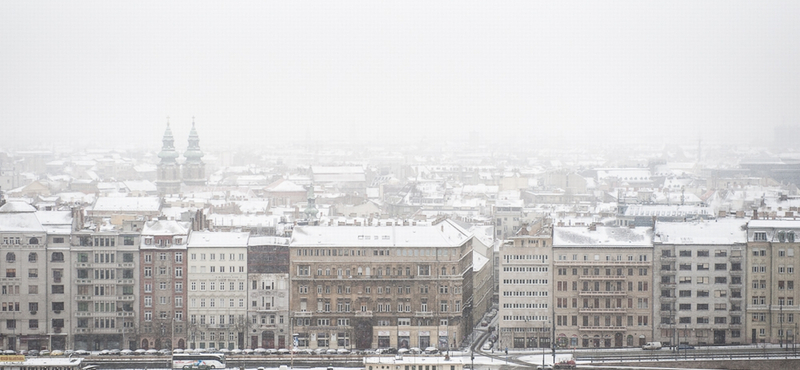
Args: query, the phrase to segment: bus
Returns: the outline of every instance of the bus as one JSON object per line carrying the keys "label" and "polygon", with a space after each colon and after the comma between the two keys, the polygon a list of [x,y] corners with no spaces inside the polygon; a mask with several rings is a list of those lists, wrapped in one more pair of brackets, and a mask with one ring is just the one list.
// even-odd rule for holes
{"label": "bus", "polygon": [[226,369],[226,359],[224,354],[210,353],[201,353],[199,354],[173,354],[172,359],[172,369],[198,370],[213,369]]}
{"label": "bus", "polygon": [[82,366],[83,358],[55,358],[45,357],[27,358],[22,355],[4,355],[0,357],[0,370],[79,370],[88,368]]}

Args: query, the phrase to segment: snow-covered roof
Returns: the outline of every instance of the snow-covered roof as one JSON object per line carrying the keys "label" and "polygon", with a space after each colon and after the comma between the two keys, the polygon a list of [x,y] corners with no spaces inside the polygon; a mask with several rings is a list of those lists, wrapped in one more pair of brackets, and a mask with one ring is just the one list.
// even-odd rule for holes
{"label": "snow-covered roof", "polygon": [[72,212],[68,211],[36,211],[36,216],[42,226],[48,234],[68,234],[71,232],[72,224]]}
{"label": "snow-covered roof", "polygon": [[160,199],[157,197],[99,197],[92,208],[92,211],[110,212],[119,211],[132,211],[139,212],[143,211],[150,212],[158,212],[160,209]]}
{"label": "snow-covered roof", "polygon": [[477,252],[473,250],[472,257],[473,255],[473,271],[479,271],[489,262],[489,258],[488,258]]}
{"label": "snow-covered roof", "polygon": [[284,179],[280,179],[268,185],[265,190],[269,192],[305,192],[306,190],[305,188],[291,181]]}
{"label": "snow-covered roof", "polygon": [[648,247],[652,246],[652,230],[648,227],[640,227],[634,228],[597,226],[595,231],[587,227],[555,227],[553,231],[553,247],[574,247],[578,246],[595,247],[599,246],[604,247]]}
{"label": "snow-covered roof", "polygon": [[289,245],[291,238],[272,236],[255,236],[249,238],[248,245],[252,246],[273,245]]}
{"label": "snow-covered roof", "polygon": [[727,245],[738,243],[746,243],[747,239],[746,232],[743,226],[747,225],[747,220],[741,219],[719,219],[712,221],[672,222],[657,222],[655,228],[655,236],[654,241],[664,244]]}
{"label": "snow-covered roof", "polygon": [[36,216],[34,208],[26,203],[18,202],[8,202],[0,208],[0,231],[5,232],[45,232],[45,230]]}
{"label": "snow-covered roof", "polygon": [[362,247],[451,247],[460,245],[470,238],[471,234],[448,220],[446,220],[436,225],[429,226],[299,226],[294,228],[292,238],[291,247],[345,246]]}
{"label": "snow-covered roof", "polygon": [[162,236],[181,235],[188,235],[191,224],[190,222],[182,222],[171,220],[155,220],[146,222],[141,233],[143,235]]}
{"label": "snow-covered roof", "polygon": [[800,228],[800,220],[766,220],[761,219],[757,220],[750,220],[748,223],[748,228],[752,229],[757,228],[783,228],[787,229],[794,228]]}
{"label": "snow-covered roof", "polygon": [[247,247],[249,237],[249,233],[245,232],[207,232],[197,231],[190,234],[188,245],[190,247]]}
{"label": "snow-covered roof", "polygon": [[8,202],[0,208],[0,213],[31,213],[37,211],[34,207],[27,203],[23,202]]}
{"label": "snow-covered roof", "polygon": [[145,180],[138,180],[134,181],[133,180],[129,181],[124,181],[123,184],[129,191],[134,192],[156,192],[157,188],[155,184],[149,181]]}

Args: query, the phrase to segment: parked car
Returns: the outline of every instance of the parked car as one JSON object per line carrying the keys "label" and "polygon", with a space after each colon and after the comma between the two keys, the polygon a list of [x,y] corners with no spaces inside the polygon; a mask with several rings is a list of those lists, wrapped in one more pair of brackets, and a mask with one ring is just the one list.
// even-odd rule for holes
{"label": "parked car", "polygon": [[42,350],[39,353],[40,356],[48,356],[50,355],[50,351],[46,349]]}
{"label": "parked car", "polygon": [[695,347],[691,345],[687,344],[679,344],[677,347],[678,350],[682,350],[695,349]]}
{"label": "parked car", "polygon": [[111,354],[110,350],[105,349],[107,350],[102,350],[97,354],[101,356],[106,356]]}
{"label": "parked car", "polygon": [[120,351],[120,355],[125,356],[131,356],[135,353],[132,350],[128,349],[124,349]]}
{"label": "parked car", "polygon": [[648,342],[644,345],[643,345],[642,349],[647,350],[658,350],[662,348],[662,343],[660,342]]}
{"label": "parked car", "polygon": [[425,349],[425,353],[428,354],[434,354],[438,353],[438,349],[434,347],[426,347]]}

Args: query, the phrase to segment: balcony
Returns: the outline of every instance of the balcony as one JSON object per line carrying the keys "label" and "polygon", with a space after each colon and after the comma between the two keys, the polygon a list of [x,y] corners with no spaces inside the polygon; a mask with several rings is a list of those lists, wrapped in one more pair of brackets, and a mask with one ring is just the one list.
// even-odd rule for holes
{"label": "balcony", "polygon": [[626,296],[628,292],[622,291],[580,291],[579,295],[582,296]]}
{"label": "balcony", "polygon": [[314,312],[308,311],[295,311],[294,313],[294,317],[311,317],[313,313]]}
{"label": "balcony", "polygon": [[355,314],[356,317],[371,317],[373,316],[373,312],[371,311],[356,311]]}
{"label": "balcony", "polygon": [[652,265],[651,261],[588,261],[590,260],[582,261],[553,261],[555,266],[566,266],[564,265],[573,266],[628,266],[632,267],[637,266],[650,266]]}
{"label": "balcony", "polygon": [[435,314],[431,311],[416,311],[414,315],[416,317],[433,317],[434,315]]}
{"label": "balcony", "polygon": [[621,275],[582,275],[578,278],[581,280],[625,280],[627,276]]}
{"label": "balcony", "polygon": [[627,309],[623,308],[594,308],[589,307],[585,308],[580,308],[579,311],[581,313],[625,313]]}
{"label": "balcony", "polygon": [[623,326],[580,326],[578,331],[625,331],[627,327]]}
{"label": "balcony", "polygon": [[676,256],[675,255],[663,256],[663,254],[660,258],[661,261],[664,262],[672,262],[676,260]]}
{"label": "balcony", "polygon": [[664,276],[672,276],[676,275],[677,271],[678,270],[660,270],[661,275]]}
{"label": "balcony", "polygon": [[743,276],[744,274],[743,270],[730,270],[729,273],[732,276]]}

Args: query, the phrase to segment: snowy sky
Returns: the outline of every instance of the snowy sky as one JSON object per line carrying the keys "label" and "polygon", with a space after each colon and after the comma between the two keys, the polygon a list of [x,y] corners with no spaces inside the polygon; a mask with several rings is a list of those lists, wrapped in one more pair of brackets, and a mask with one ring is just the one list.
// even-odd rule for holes
{"label": "snowy sky", "polygon": [[800,1],[377,1],[130,1],[0,1],[0,119],[5,147],[61,144],[137,146],[157,151],[168,116],[178,145],[184,145],[194,115],[203,147],[237,146],[236,139],[251,143],[286,139],[390,142],[426,138],[508,138],[510,143],[565,143],[608,139],[661,138],[684,142],[773,138],[773,125],[800,124]]}

